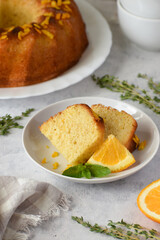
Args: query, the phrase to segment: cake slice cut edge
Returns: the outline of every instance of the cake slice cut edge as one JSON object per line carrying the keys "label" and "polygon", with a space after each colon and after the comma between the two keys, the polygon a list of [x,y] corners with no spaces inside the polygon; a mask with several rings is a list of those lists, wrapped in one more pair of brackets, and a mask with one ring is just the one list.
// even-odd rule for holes
{"label": "cake slice cut edge", "polygon": [[124,111],[119,111],[116,109],[109,106],[105,106],[101,104],[96,104],[91,106],[92,110],[99,116],[104,120],[105,128],[105,139],[111,134],[112,134],[131,152],[133,152],[136,148],[136,144],[133,139],[138,125],[135,119],[129,114]]}
{"label": "cake slice cut edge", "polygon": [[45,122],[40,126],[40,130],[43,135],[48,138],[51,142],[72,166],[81,163],[85,163],[92,155],[102,144],[104,140],[104,136],[105,130],[104,123],[103,119],[96,114],[87,104],[75,104],[68,107],[64,110],[51,117]]}

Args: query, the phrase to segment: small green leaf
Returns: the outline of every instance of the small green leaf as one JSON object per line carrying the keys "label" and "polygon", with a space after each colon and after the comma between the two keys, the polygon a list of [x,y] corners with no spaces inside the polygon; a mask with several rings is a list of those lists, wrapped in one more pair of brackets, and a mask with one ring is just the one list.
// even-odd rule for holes
{"label": "small green leaf", "polygon": [[82,172],[82,176],[88,179],[90,179],[92,176],[90,171],[85,165],[84,168]]}
{"label": "small green leaf", "polygon": [[102,177],[106,176],[111,172],[109,168],[98,165],[87,164],[87,162],[85,165],[81,164],[71,167],[64,171],[62,175],[78,178],[80,178],[84,177],[90,179],[92,177]]}
{"label": "small green leaf", "polygon": [[62,175],[73,177],[78,178],[82,178],[83,176],[83,172],[85,168],[83,164],[81,164],[71,167],[64,171]]}
{"label": "small green leaf", "polygon": [[156,95],[154,98],[154,102],[155,101],[158,103],[160,103],[160,97],[159,99]]}
{"label": "small green leaf", "polygon": [[111,172],[109,168],[107,167],[102,166],[98,165],[94,164],[96,165],[92,164],[94,165],[90,164],[86,164],[87,168],[90,170],[92,177],[102,177],[106,176]]}
{"label": "small green leaf", "polygon": [[28,117],[31,112],[35,110],[34,108],[30,108],[28,109],[24,112],[22,112],[22,116],[27,117]]}

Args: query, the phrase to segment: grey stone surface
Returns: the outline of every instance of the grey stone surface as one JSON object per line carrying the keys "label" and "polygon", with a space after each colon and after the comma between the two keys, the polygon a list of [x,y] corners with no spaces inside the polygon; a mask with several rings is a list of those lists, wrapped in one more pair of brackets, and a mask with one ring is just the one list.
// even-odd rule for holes
{"label": "grey stone surface", "polygon": [[[72,183],[51,175],[35,165],[27,156],[24,151],[22,145],[22,130],[14,129],[10,135],[4,137],[0,137],[0,175],[8,175],[31,178],[48,182],[54,185],[64,192],[72,196],[72,203],[71,210],[60,217],[52,221],[46,223],[42,226],[37,228],[33,233],[31,239],[36,240],[51,240],[55,239],[60,240],[78,240],[85,239],[90,240],[111,239],[110,237],[99,234],[93,233],[84,228],[71,220],[71,215],[82,216],[92,223],[98,222],[100,224],[105,225],[109,219],[117,221],[123,218],[125,221],[139,223],[146,227],[158,229],[159,225],[146,218],[139,210],[136,203],[137,197],[141,189],[153,181],[160,177],[160,168],[159,149],[153,160],[144,168],[135,174],[122,180],[111,183],[93,185]],[[116,9],[116,5],[115,1],[97,0],[89,0],[103,15],[108,20],[113,36],[113,43],[110,55],[105,62],[95,73],[99,76],[106,74],[116,75],[122,79],[126,79],[131,83],[136,83],[143,87],[147,87],[146,82],[135,77],[139,72],[148,74],[154,77],[155,81],[159,82],[160,72],[160,52],[147,52],[137,47],[127,40],[122,34],[117,20]],[[0,116],[9,113],[12,115],[18,115],[27,108],[34,107],[37,111],[51,103],[67,98],[83,96],[96,96],[107,97],[119,100],[119,94],[110,92],[105,89],[101,89],[88,77],[82,81],[65,89],[42,96],[21,99],[5,100],[0,100]],[[160,116],[155,114],[150,110],[135,102],[126,101],[142,110],[151,117],[160,130]],[[23,119],[22,124],[26,124],[28,119]]]}

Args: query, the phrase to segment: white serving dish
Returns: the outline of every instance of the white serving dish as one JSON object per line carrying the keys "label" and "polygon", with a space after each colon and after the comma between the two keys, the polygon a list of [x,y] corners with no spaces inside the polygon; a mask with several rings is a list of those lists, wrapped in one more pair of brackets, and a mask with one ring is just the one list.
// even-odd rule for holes
{"label": "white serving dish", "polygon": [[154,51],[159,51],[160,49],[160,19],[152,19],[139,17],[133,14],[132,14],[123,7],[121,3],[121,0],[117,0],[118,15],[119,19],[120,26],[123,32],[127,38],[137,45],[147,50]]}
{"label": "white serving dish", "polygon": [[[114,181],[122,179],[131,175],[135,173],[141,169],[149,163],[154,157],[159,147],[159,132],[156,126],[150,117],[140,110],[135,107],[124,102],[106,98],[98,97],[80,97],[76,98],[66,99],[62,101],[54,103],[48,106],[37,113],[33,116],[25,127],[23,133],[22,142],[23,140],[23,146],[28,156],[28,162],[30,158],[38,167],[40,167],[49,173],[60,178],[60,179],[69,180],[74,182],[91,184],[100,183],[105,183]],[[60,154],[58,157],[54,158],[51,157],[53,152],[57,150],[50,142],[47,138],[42,135],[39,129],[39,126],[50,117],[63,110],[67,107],[73,104],[77,104],[79,103],[85,103],[91,106],[91,105],[100,103],[118,109],[119,111],[123,110],[132,115],[136,119],[138,126],[136,133],[141,141],[146,140],[147,144],[143,151],[134,151],[133,155],[134,155],[136,161],[131,167],[121,172],[108,174],[110,175],[106,177],[88,179],[84,178],[76,178],[68,177],[61,174],[67,166],[67,162],[65,158]],[[58,161],[59,166],[55,171],[53,168],[53,163]],[[46,164],[42,164],[42,160],[44,157],[48,160]],[[49,145],[49,148],[45,147]]]}
{"label": "white serving dish", "polygon": [[124,8],[133,14],[141,17],[150,18],[157,19],[155,18],[160,18],[160,0],[121,0],[121,3]]}

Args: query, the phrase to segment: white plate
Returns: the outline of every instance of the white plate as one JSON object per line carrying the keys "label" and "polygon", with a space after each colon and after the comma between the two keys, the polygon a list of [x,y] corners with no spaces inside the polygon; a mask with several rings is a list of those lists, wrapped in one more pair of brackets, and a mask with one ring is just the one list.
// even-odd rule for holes
{"label": "white plate", "polygon": [[43,83],[37,84],[30,86],[21,87],[15,88],[0,88],[0,99],[19,98],[41,95],[56,91],[67,87],[80,81],[94,72],[105,60],[109,54],[111,48],[112,42],[112,35],[109,26],[107,22],[104,18],[93,6],[86,2],[82,0],[76,0],[87,28],[87,34],[89,41],[89,45],[78,63],[73,67],[62,75],[56,78]]}
{"label": "white plate", "polygon": [[[124,102],[111,99],[96,97],[82,97],[80,98],[74,98],[61,101],[50,105],[37,113],[28,123],[24,129],[23,134],[23,145],[26,152],[30,158],[37,164],[45,170],[52,174],[61,178],[71,180],[75,182],[84,183],[99,183],[110,182],[124,178],[136,172],[141,169],[152,160],[158,149],[159,145],[159,132],[156,126],[149,116],[144,113],[135,107],[125,103]],[[67,165],[66,161],[61,154],[55,158],[50,157],[54,151],[57,151],[54,146],[50,144],[49,140],[44,137],[39,130],[39,126],[51,116],[63,110],[68,106],[77,103],[85,103],[89,105],[101,103],[107,106],[110,106],[119,110],[123,110],[132,115],[136,119],[138,126],[136,133],[141,140],[147,140],[147,145],[143,151],[135,151],[134,156],[137,162],[128,169],[118,173],[112,174],[106,177],[102,178],[94,178],[90,179],[78,178],[74,178],[61,175],[61,174]],[[59,162],[59,166],[57,170],[53,170],[53,162]],[[47,159],[47,164],[42,164],[41,162],[44,157]],[[48,145],[49,149],[45,147]]]}

